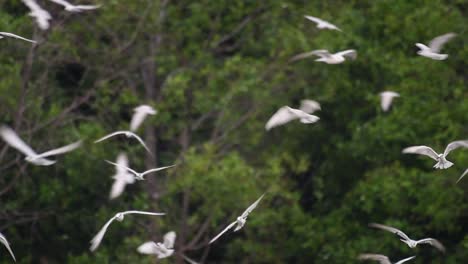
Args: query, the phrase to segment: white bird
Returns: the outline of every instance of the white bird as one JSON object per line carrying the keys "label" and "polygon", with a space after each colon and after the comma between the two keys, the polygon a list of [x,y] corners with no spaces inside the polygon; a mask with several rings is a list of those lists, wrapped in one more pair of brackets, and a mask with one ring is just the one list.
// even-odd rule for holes
{"label": "white bird", "polygon": [[147,115],[153,115],[157,114],[157,110],[148,105],[141,105],[135,108],[134,107],[134,112],[135,112],[132,118],[130,125],[130,131],[136,131],[141,124],[143,122]]}
{"label": "white bird", "polygon": [[9,243],[6,238],[1,232],[0,234],[0,243],[2,243],[7,249],[14,260],[16,263],[16,259],[12,250],[9,244]]}
{"label": "white bird", "polygon": [[135,182],[135,178],[133,174],[129,173],[127,169],[124,168],[128,166],[128,159],[126,154],[124,153],[120,153],[117,158],[116,163],[120,166],[116,166],[116,174],[112,177],[114,180],[114,182],[112,186],[109,198],[114,199],[121,195],[124,190],[126,185],[128,184],[132,184]]}
{"label": "white bird", "polygon": [[455,141],[448,144],[444,152],[440,154],[436,153],[433,149],[427,146],[414,146],[403,149],[402,153],[411,154],[417,154],[424,155],[428,156],[437,161],[437,162],[433,167],[437,169],[446,169],[451,167],[454,164],[446,159],[446,157],[451,151],[461,147],[468,148],[468,140],[462,140],[458,141]]}
{"label": "white bird", "polygon": [[140,173],[124,165],[115,163],[107,160],[104,160],[107,162],[116,166],[124,169],[127,170],[133,174],[134,174],[136,180],[144,180],[144,175],[154,172],[160,171],[162,170],[176,166],[177,165],[172,165],[163,167],[155,168]]}
{"label": "white bird", "polygon": [[[358,258],[360,260],[374,260],[379,261],[380,264],[392,264],[392,263],[388,257],[384,255],[378,254],[360,254]],[[416,257],[417,256],[413,256],[401,260],[393,264],[401,264],[410,260]]]}
{"label": "white bird", "polygon": [[42,8],[33,0],[22,0],[23,2],[31,11],[29,14],[30,16],[35,18],[38,25],[40,29],[44,30],[48,29],[50,25],[49,20],[53,19],[49,12]]}
{"label": "white bird", "polygon": [[321,106],[320,105],[317,101],[308,99],[303,99],[305,100],[301,100],[301,104],[299,109],[309,114],[311,114],[316,111],[321,110]]}
{"label": "white bird", "polygon": [[[294,109],[288,106],[283,106],[276,112],[273,115],[266,123],[265,128],[267,131],[273,128],[278,126],[283,125],[293,120],[299,119],[301,123],[308,124],[317,122],[320,118],[314,115],[312,115],[300,109]],[[310,110],[309,108],[305,110]]]}
{"label": "white bird", "polygon": [[81,146],[82,141],[78,141],[68,145],[42,153],[43,154],[38,154],[22,140],[18,136],[12,129],[6,126],[0,126],[0,135],[6,143],[15,148],[21,152],[26,155],[25,160],[33,164],[43,166],[48,166],[56,163],[56,161],[45,159],[46,157],[61,154],[72,151]]}
{"label": "white bird", "polygon": [[73,12],[79,12],[87,10],[92,10],[100,8],[100,5],[74,5],[64,0],[48,0],[50,1],[60,5],[64,6],[66,11]]}
{"label": "white bird", "polygon": [[399,236],[401,241],[408,245],[410,248],[414,248],[419,244],[428,244],[436,248],[442,252],[445,252],[445,248],[442,244],[442,243],[435,239],[431,238],[426,238],[418,240],[414,240],[410,238],[403,232],[393,227],[375,223],[372,223],[368,226],[375,228],[381,229],[395,234]]}
{"label": "white bird", "polygon": [[322,29],[328,29],[342,31],[341,29],[340,29],[336,26],[335,25],[328,22],[319,18],[311,16],[305,15],[304,17],[309,20],[317,24],[317,28]]}
{"label": "white bird", "polygon": [[255,209],[264,196],[266,194],[263,194],[252,204],[243,212],[241,216],[237,217],[236,221],[235,221],[230,224],[222,231],[215,237],[209,242],[209,244],[213,243],[215,241],[226,232],[230,229],[236,225],[237,225],[233,232],[235,232],[239,230],[245,225],[247,218],[251,212]]}
{"label": "white bird", "polygon": [[467,173],[468,175],[468,168],[467,168],[457,181],[457,184]]}
{"label": "white bird", "polygon": [[302,59],[315,55],[321,57],[315,60],[316,61],[323,62],[329,64],[339,64],[343,63],[346,59],[346,57],[353,59],[356,59],[357,55],[357,54],[356,50],[352,49],[346,50],[332,54],[327,50],[321,49],[323,50],[316,50],[309,52],[302,53],[295,56],[290,59],[290,62],[296,61]]}
{"label": "white bird", "polygon": [[174,231],[170,231],[164,235],[163,242],[163,243],[160,242],[156,243],[152,241],[149,241],[144,243],[137,248],[137,251],[142,254],[148,254],[157,255],[158,259],[166,258],[172,256],[174,252],[174,243],[176,238],[176,234]]}
{"label": "white bird", "polygon": [[415,44],[420,50],[416,53],[419,55],[430,58],[434,60],[445,60],[448,56],[448,54],[441,54],[439,53],[444,44],[457,35],[458,34],[452,33],[448,33],[437,37],[433,39],[429,42],[429,46],[427,46],[421,43],[417,43]]}
{"label": "white bird", "polygon": [[381,107],[384,112],[387,112],[390,108],[391,105],[394,98],[394,97],[398,97],[401,96],[397,93],[392,91],[385,91],[380,93],[381,101]]}
{"label": "white bird", "polygon": [[36,41],[22,37],[18,35],[6,32],[0,32],[0,39],[4,38],[5,37],[10,37],[15,38],[29,42],[33,43],[37,43]]}
{"label": "white bird", "polygon": [[93,251],[97,249],[97,248],[100,244],[107,230],[111,223],[115,220],[120,221],[120,222],[124,220],[124,216],[127,214],[141,214],[146,215],[161,216],[166,214],[164,213],[156,213],[152,212],[138,211],[132,210],[130,211],[126,211],[117,213],[116,215],[109,220],[93,238],[90,243],[91,243],[90,251]]}
{"label": "white bird", "polygon": [[151,155],[151,152],[145,143],[139,136],[134,133],[130,131],[127,131],[123,130],[121,131],[117,131],[107,135],[95,141],[94,143],[98,143],[114,136],[119,135],[124,135],[128,138],[134,137]]}

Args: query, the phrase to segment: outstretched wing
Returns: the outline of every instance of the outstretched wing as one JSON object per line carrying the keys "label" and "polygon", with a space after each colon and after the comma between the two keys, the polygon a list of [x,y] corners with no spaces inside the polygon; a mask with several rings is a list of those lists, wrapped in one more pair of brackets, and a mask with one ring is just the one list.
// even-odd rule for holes
{"label": "outstretched wing", "polygon": [[289,122],[298,118],[298,117],[291,112],[287,106],[283,106],[278,110],[273,115],[267,122],[265,126],[265,128],[267,131],[275,127],[283,125]]}
{"label": "outstretched wing", "polygon": [[117,156],[116,162],[118,165],[117,167],[116,165],[117,174],[119,175],[127,173],[128,169],[127,170],[128,166],[129,163],[128,158],[126,154],[122,152],[123,153],[119,153],[118,158]]}
{"label": "outstretched wing", "polygon": [[137,251],[142,254],[154,254],[159,255],[157,254],[162,254],[162,252],[155,242],[151,241],[149,241],[144,243],[137,248]]}
{"label": "outstretched wing", "polygon": [[448,33],[443,35],[442,35],[435,38],[430,41],[428,46],[434,53],[438,53],[441,49],[443,45],[451,39],[457,35],[454,33]]}
{"label": "outstretched wing", "polygon": [[348,49],[350,50],[345,50],[337,53],[334,55],[337,55],[350,58],[352,59],[356,59],[357,57],[357,51],[353,49]]}
{"label": "outstretched wing", "polygon": [[378,261],[382,264],[392,264],[387,256],[379,254],[360,254],[358,258],[360,260],[373,260]]}
{"label": "outstretched wing", "polygon": [[9,243],[4,235],[0,233],[0,243],[4,244],[4,245],[7,249],[14,260],[16,263],[16,259],[12,250],[9,244]]}
{"label": "outstretched wing", "polygon": [[143,140],[137,135],[133,133],[131,133],[134,138],[138,140],[136,141],[140,141],[139,142],[147,151],[149,153],[152,155],[151,151],[149,149]]}
{"label": "outstretched wing", "polygon": [[115,179],[115,180],[111,188],[111,193],[110,191],[109,199],[114,199],[120,196],[123,192],[127,183],[125,180],[121,179]]}
{"label": "outstretched wing", "polygon": [[313,22],[318,24],[319,23],[320,23],[327,22],[319,18],[307,15],[304,15],[305,18]]}
{"label": "outstretched wing", "polygon": [[4,36],[16,38],[22,40],[33,43],[37,43],[36,41],[22,37],[18,35],[6,32],[0,32],[0,35],[3,35]]}
{"label": "outstretched wing", "polygon": [[435,239],[431,238],[426,238],[417,241],[417,244],[429,244],[434,247],[441,251],[441,252],[445,252],[445,248],[442,243]]}
{"label": "outstretched wing", "polygon": [[126,211],[122,212],[123,215],[130,214],[140,214],[145,215],[160,216],[165,215],[165,213],[161,213],[151,212],[144,211],[130,210],[131,211]]}
{"label": "outstretched wing", "polygon": [[455,141],[448,144],[444,152],[444,157],[448,155],[451,151],[456,149],[459,148],[463,147],[464,148],[468,148],[468,140],[458,140],[460,141]]}
{"label": "outstretched wing", "polygon": [[63,146],[63,147],[51,150],[38,155],[38,158],[44,158],[50,156],[61,154],[72,151],[81,146],[82,142],[81,140],[65,146]]}
{"label": "outstretched wing", "polygon": [[77,5],[75,6],[77,9],[84,10],[93,10],[97,9],[101,7],[100,5]]}
{"label": "outstretched wing", "polygon": [[467,168],[457,181],[457,184],[467,173],[468,175],[468,168]]}
{"label": "outstretched wing", "polygon": [[246,218],[257,206],[264,196],[266,194],[262,194],[259,198],[244,211],[241,216],[242,218]]}
{"label": "outstretched wing", "polygon": [[329,50],[315,50],[309,52],[301,53],[292,57],[289,61],[291,62],[306,58],[314,55],[322,57],[329,57],[330,55],[331,54],[327,51]]}
{"label": "outstretched wing", "polygon": [[93,142],[96,143],[97,143],[105,140],[111,137],[122,134],[126,134],[128,132],[124,131],[118,131],[114,132],[103,137]]}
{"label": "outstretched wing", "polygon": [[1,126],[0,129],[0,135],[6,143],[7,143],[14,148],[15,148],[27,156],[35,156],[38,154],[22,140],[18,136],[12,129],[6,126]]}
{"label": "outstretched wing", "polygon": [[176,233],[173,231],[169,231],[171,232],[166,233],[163,238],[163,242],[164,246],[168,249],[172,249],[174,246],[175,241],[176,237]]}
{"label": "outstretched wing", "polygon": [[424,155],[428,156],[437,161],[438,159],[438,155],[432,148],[425,146],[413,146],[403,149],[402,153],[409,154],[417,154]]}
{"label": "outstretched wing", "polygon": [[371,227],[381,229],[387,231],[388,231],[397,235],[405,240],[411,240],[405,233],[400,230],[393,227],[388,226],[376,223],[372,223],[368,225]]}
{"label": "outstretched wing", "polygon": [[235,221],[233,222],[229,225],[215,237],[209,242],[209,244],[213,243],[215,241],[226,232],[234,226],[237,222],[238,221]]}
{"label": "outstretched wing", "polygon": [[398,97],[399,95],[398,93],[390,91],[387,91],[380,93],[381,101],[381,107],[384,112],[388,111],[392,103],[394,97]]}
{"label": "outstretched wing", "polygon": [[167,166],[158,168],[151,169],[146,171],[141,174],[141,176],[143,176],[150,173],[159,171],[169,168],[176,166],[177,165],[169,165],[171,166]]}
{"label": "outstretched wing", "polygon": [[396,264],[401,264],[410,260],[416,257],[417,256],[411,256],[413,257],[409,257],[401,260],[395,263]]}
{"label": "outstretched wing", "polygon": [[321,106],[320,105],[317,101],[308,99],[305,99],[301,101],[301,104],[299,109],[309,114],[311,114],[316,111],[319,110],[321,110]]}
{"label": "outstretched wing", "polygon": [[112,222],[116,217],[114,216],[109,220],[93,238],[90,242],[91,243],[90,250],[90,251],[94,251],[97,249],[101,242],[108,228]]}

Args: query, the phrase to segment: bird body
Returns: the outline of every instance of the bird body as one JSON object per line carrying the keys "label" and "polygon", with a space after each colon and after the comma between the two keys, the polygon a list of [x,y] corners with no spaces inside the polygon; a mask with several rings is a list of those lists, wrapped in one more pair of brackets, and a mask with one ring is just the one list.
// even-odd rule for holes
{"label": "bird body", "polygon": [[417,154],[424,155],[428,156],[437,161],[437,162],[433,167],[437,169],[447,169],[454,165],[453,163],[447,160],[446,157],[452,150],[462,147],[464,148],[468,148],[468,140],[458,140],[460,141],[455,141],[448,144],[444,152],[439,154],[431,148],[427,146],[413,146],[403,149],[402,153],[409,154]]}
{"label": "bird body", "polygon": [[437,37],[430,41],[428,46],[424,45],[426,44],[418,43],[414,44],[420,49],[417,53],[419,55],[436,60],[443,60],[447,59],[448,55],[449,54],[441,54],[440,51],[444,44],[457,35],[454,33],[448,33]]}
{"label": "bird body", "polygon": [[326,29],[342,31],[338,27],[326,21],[316,17],[305,15],[304,17],[309,20],[317,24],[317,28],[322,29]]}
{"label": "bird body", "polygon": [[[317,122],[320,118],[307,112],[311,112],[316,111],[317,105],[314,105],[310,102],[303,102],[301,108],[302,109],[295,109],[288,106],[284,106],[277,110],[273,115],[267,122],[265,126],[265,130],[269,130],[275,127],[283,125],[289,122],[294,120],[299,119],[300,123],[309,124]],[[320,104],[318,106],[320,109]],[[308,110],[306,111],[303,110]]]}
{"label": "bird body", "polygon": [[386,112],[390,109],[393,99],[400,96],[398,93],[391,91],[385,91],[381,93],[380,92],[381,102],[381,107],[384,112]]}
{"label": "bird body", "polygon": [[135,138],[151,155],[151,152],[143,140],[137,135],[131,131],[121,130],[122,131],[117,131],[107,135],[95,141],[94,143],[98,143],[115,136],[118,135],[124,135],[128,138]]}
{"label": "bird body", "polygon": [[0,234],[0,243],[2,243],[6,248],[9,252],[14,261],[16,262],[16,259],[14,254],[10,246],[8,241],[5,236],[1,233]]}
{"label": "bird body", "polygon": [[142,254],[150,254],[157,255],[158,259],[166,258],[172,256],[174,252],[174,246],[176,235],[175,231],[170,231],[164,235],[163,242],[163,243],[160,242],[156,243],[152,241],[149,241],[144,243],[138,247],[137,251]]}

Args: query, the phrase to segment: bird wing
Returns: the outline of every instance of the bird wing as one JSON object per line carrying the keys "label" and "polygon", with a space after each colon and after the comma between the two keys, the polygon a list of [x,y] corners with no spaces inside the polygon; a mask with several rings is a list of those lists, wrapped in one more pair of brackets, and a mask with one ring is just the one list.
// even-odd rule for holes
{"label": "bird wing", "polygon": [[296,115],[295,115],[290,111],[289,110],[287,106],[283,106],[275,112],[267,122],[264,129],[269,130],[278,126],[283,125],[289,122],[298,118]]}
{"label": "bird wing", "polygon": [[289,61],[291,62],[306,58],[314,55],[322,57],[329,57],[331,54],[327,51],[329,50],[316,50],[308,52],[302,53],[301,53],[292,57]]}
{"label": "bird wing", "polygon": [[50,1],[63,6],[66,7],[74,7],[74,5],[64,0],[48,0]]}
{"label": "bird wing", "polygon": [[151,152],[143,140],[137,135],[133,133],[131,133],[133,137],[137,139],[142,146],[151,154],[152,154]]}
{"label": "bird wing", "polygon": [[442,35],[435,38],[430,41],[428,46],[434,53],[438,53],[441,49],[444,44],[457,35],[458,34],[452,33],[449,33]]}
{"label": "bird wing", "polygon": [[139,173],[134,170],[124,165],[119,164],[106,160],[105,160],[106,162],[121,168],[127,170],[136,175]]}
{"label": "bird wing", "polygon": [[101,242],[109,226],[116,217],[116,215],[106,222],[106,223],[100,230],[93,238],[90,242],[90,244],[91,242],[90,251],[94,251],[97,249]]}
{"label": "bird wing", "polygon": [[396,264],[401,264],[412,259],[416,257],[417,256],[411,256],[413,257],[409,257],[401,260],[395,263]]}
{"label": "bird wing", "polygon": [[388,111],[392,103],[394,97],[400,96],[398,95],[400,94],[390,91],[387,91],[380,93],[381,99],[381,106],[383,111]]}
{"label": "bird wing", "polygon": [[193,264],[200,264],[195,261],[187,257],[186,255],[182,254],[182,256],[188,263]]}
{"label": "bird wing", "polygon": [[48,21],[52,18],[49,12],[40,7],[34,0],[22,0],[23,2],[31,11],[29,15],[36,18],[36,21],[39,27],[43,30],[44,30],[48,29],[50,25]]}
{"label": "bird wing", "polygon": [[356,59],[357,57],[357,51],[353,49],[348,49],[350,50],[346,50],[336,53],[335,55],[346,57],[348,57],[352,59]]}
{"label": "bird wing", "polygon": [[166,214],[164,213],[159,213],[143,211],[131,210],[130,211],[120,212],[124,215],[129,214],[141,214],[146,215],[161,216]]}
{"label": "bird wing", "polygon": [[241,216],[242,218],[246,218],[257,206],[264,196],[266,194],[262,194],[259,198],[244,211]]}
{"label": "bird wing", "polygon": [[111,188],[109,199],[114,199],[120,196],[123,192],[127,183],[124,180],[120,179],[117,178],[114,182]]}
{"label": "bird wing", "polygon": [[81,10],[93,10],[97,9],[101,7],[101,5],[75,5],[74,7]]}
{"label": "bird wing", "polygon": [[237,222],[238,221],[235,221],[233,222],[229,225],[215,237],[209,242],[209,244],[213,243],[215,241],[226,232],[234,226]]}
{"label": "bird wing", "polygon": [[50,156],[56,155],[72,151],[81,146],[82,142],[81,140],[71,144],[55,149],[42,153],[37,156],[37,158],[44,158]]}
{"label": "bird wing", "polygon": [[175,246],[174,245],[176,237],[176,233],[173,231],[169,231],[171,232],[166,233],[163,238],[163,243],[166,248],[171,249]]}
{"label": "bird wing", "polygon": [[455,141],[448,144],[444,152],[444,157],[448,155],[451,151],[461,147],[466,148],[468,148],[468,140],[458,140],[460,141]]}
{"label": "bird wing", "polygon": [[422,239],[415,242],[418,244],[429,244],[434,247],[441,251],[441,252],[445,252],[445,248],[442,243],[435,239],[431,238],[424,238],[426,239]]}
{"label": "bird wing", "polygon": [[152,172],[156,172],[162,170],[176,166],[177,165],[169,165],[171,166],[167,166],[158,168],[151,169],[146,171],[141,174],[141,176],[143,176]]}
{"label": "bird wing", "polygon": [[419,50],[430,50],[430,48],[425,45],[421,43],[416,43],[415,45],[419,48],[421,49]]}
{"label": "bird wing", "polygon": [[457,181],[457,184],[467,173],[468,175],[468,168],[467,168]]}
{"label": "bird wing", "polygon": [[97,143],[105,140],[111,137],[122,134],[126,134],[128,132],[124,131],[118,131],[114,132],[103,137],[93,142],[96,143]]}
{"label": "bird wing", "polygon": [[12,129],[6,126],[1,126],[0,129],[0,135],[4,140],[7,143],[11,146],[15,148],[27,156],[35,156],[38,154],[22,140],[18,136]]}
{"label": "bird wing", "polygon": [[33,43],[37,43],[36,41],[22,37],[18,35],[6,32],[0,32],[0,35],[3,35],[4,36],[16,38],[22,40]]}
{"label": "bird wing", "polygon": [[320,23],[327,22],[319,18],[307,15],[304,15],[305,18],[309,20],[318,24],[319,23]]}
{"label": "bird wing", "polygon": [[409,154],[417,154],[424,155],[428,156],[437,161],[438,159],[438,155],[432,148],[425,146],[413,146],[403,149],[402,153]]}
{"label": "bird wing", "polygon": [[360,254],[358,258],[360,260],[374,260],[378,261],[382,264],[392,264],[387,256],[379,254]]}
{"label": "bird wing", "polygon": [[371,227],[376,228],[388,231],[395,234],[399,236],[405,240],[411,240],[405,233],[400,230],[393,227],[388,226],[376,223],[372,223],[368,225]]}
{"label": "bird wing", "polygon": [[137,248],[137,251],[142,254],[160,254],[162,253],[160,249],[155,242],[151,241],[149,241],[144,243]]}
{"label": "bird wing", "polygon": [[4,235],[0,233],[0,243],[4,244],[4,245],[7,249],[14,260],[16,263],[16,259],[14,254],[9,244],[9,243]]}
{"label": "bird wing", "polygon": [[123,153],[119,153],[118,158],[117,156],[116,163],[120,166],[116,166],[117,174],[119,174],[119,175],[127,173],[128,169],[128,165],[129,163],[128,158],[126,154],[122,152]]}
{"label": "bird wing", "polygon": [[309,114],[311,114],[316,111],[319,110],[321,110],[321,106],[320,105],[317,101],[308,99],[305,99],[301,101],[301,104],[299,109]]}

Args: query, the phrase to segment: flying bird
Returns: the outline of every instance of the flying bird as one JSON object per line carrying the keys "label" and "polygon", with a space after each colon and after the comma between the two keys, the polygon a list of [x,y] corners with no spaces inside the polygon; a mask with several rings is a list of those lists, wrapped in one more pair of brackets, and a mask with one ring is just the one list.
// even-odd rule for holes
{"label": "flying bird", "polygon": [[40,29],[44,30],[48,29],[50,25],[49,20],[53,19],[52,18],[49,12],[44,9],[37,4],[35,0],[22,0],[23,2],[31,11],[29,14],[30,16],[35,18],[38,25]]}
{"label": "flying bird", "polygon": [[138,247],[137,251],[142,254],[148,254],[157,255],[158,259],[166,258],[172,256],[174,252],[174,243],[176,238],[176,234],[174,231],[170,231],[164,235],[163,242],[163,243],[160,242],[156,243],[152,241],[149,241],[144,243]]}
{"label": "flying bird", "polygon": [[120,153],[117,158],[116,163],[120,166],[115,166],[116,168],[116,174],[112,177],[114,180],[114,182],[112,186],[109,198],[114,199],[120,196],[123,192],[127,184],[132,184],[135,182],[135,178],[133,174],[129,173],[127,169],[124,168],[129,166],[128,165],[128,159],[126,154],[124,153]]}
{"label": "flying bird", "polygon": [[26,155],[25,160],[33,164],[43,166],[48,166],[57,162],[55,161],[46,159],[46,157],[61,154],[72,151],[81,146],[82,141],[78,141],[69,145],[68,145],[42,153],[43,154],[38,154],[22,140],[18,136],[12,129],[6,126],[0,126],[0,135],[6,143],[8,143],[11,147],[15,148],[19,151]]}
{"label": "flying bird", "polygon": [[157,110],[148,105],[140,105],[134,109],[134,114],[131,121],[130,126],[130,131],[131,131],[135,132],[142,123],[148,114],[149,115],[153,115],[157,114]]}
{"label": "flying bird", "polygon": [[457,184],[467,173],[468,175],[468,168],[467,168],[457,181]]}
{"label": "flying bird", "polygon": [[[373,260],[377,261],[381,264],[392,264],[392,263],[388,257],[384,255],[378,254],[360,254],[358,258],[360,260]],[[410,260],[416,257],[417,256],[413,256],[401,260],[393,264],[401,264]]]}
{"label": "flying bird", "polygon": [[139,136],[134,133],[130,131],[127,131],[123,130],[121,131],[117,131],[107,135],[95,141],[94,143],[98,143],[114,136],[119,135],[124,135],[128,138],[132,138],[132,137],[136,139],[150,154],[152,154],[151,152],[145,143]]}
{"label": "flying bird", "polygon": [[107,230],[111,223],[115,220],[120,221],[120,222],[124,220],[124,216],[127,214],[139,214],[146,215],[161,216],[166,214],[164,213],[156,213],[152,212],[138,211],[132,210],[130,211],[126,211],[117,213],[116,215],[109,220],[93,238],[90,243],[91,243],[90,251],[95,251],[100,244]]}
{"label": "flying bird", "polygon": [[381,101],[381,107],[384,112],[386,112],[390,109],[393,99],[400,96],[398,93],[391,91],[385,91],[380,93]]}
{"label": "flying bird", "polygon": [[381,229],[395,234],[399,236],[401,241],[408,245],[410,248],[414,248],[419,244],[428,244],[436,248],[442,252],[445,252],[445,247],[438,240],[431,238],[426,238],[418,240],[413,240],[407,236],[404,232],[393,227],[375,223],[372,223],[368,226],[375,228]]}
{"label": "flying bird", "polygon": [[[294,109],[288,106],[284,106],[277,110],[270,119],[266,122],[265,128],[267,131],[275,127],[283,125],[291,121],[298,119],[301,123],[308,124],[317,122],[320,118],[314,115],[307,113],[313,108],[311,105],[303,102],[301,108],[302,109]],[[308,110],[306,111],[303,110]]]}
{"label": "flying bird", "polygon": [[326,21],[316,17],[305,15],[304,17],[309,20],[317,24],[317,28],[320,29],[326,29],[342,31],[341,29],[340,29],[336,26]]}
{"label": "flying bird", "polygon": [[15,34],[10,33],[6,32],[0,32],[0,39],[4,38],[5,37],[10,37],[15,38],[29,42],[33,43],[37,43],[36,41],[22,37]]}
{"label": "flying bird", "polygon": [[144,175],[154,172],[160,171],[162,170],[176,166],[177,165],[172,165],[158,168],[154,168],[140,173],[124,165],[105,160],[107,162],[123,169],[127,170],[133,174],[134,174],[136,180],[144,180]]}
{"label": "flying bird", "polygon": [[309,52],[302,53],[295,56],[290,59],[290,62],[296,61],[302,59],[315,55],[321,57],[315,60],[316,61],[323,62],[329,64],[339,64],[343,63],[346,59],[346,57],[348,58],[355,59],[357,58],[357,54],[356,50],[352,49],[347,50],[339,52],[333,54],[331,53],[327,50],[321,49],[323,50],[316,50]]}
{"label": "flying bird", "polygon": [[311,114],[315,112],[316,111],[321,110],[321,106],[320,105],[317,101],[308,99],[303,99],[305,100],[301,100],[301,104],[299,109],[309,114]]}
{"label": "flying bird", "polygon": [[100,5],[74,5],[64,0],[48,0],[50,1],[60,5],[64,6],[65,10],[71,12],[79,12],[88,10],[92,10],[100,8]]}
{"label": "flying bird", "polygon": [[2,243],[7,249],[15,262],[16,262],[16,259],[12,250],[9,244],[9,243],[6,238],[1,232],[0,234],[0,243]]}
{"label": "flying bird", "polygon": [[215,237],[209,242],[209,244],[213,243],[215,241],[226,232],[230,229],[236,225],[237,225],[233,232],[235,232],[239,230],[245,225],[247,218],[251,212],[255,209],[264,196],[266,194],[263,194],[252,204],[243,212],[241,216],[237,217],[236,221],[235,221],[230,224],[222,231]]}
{"label": "flying bird", "polygon": [[402,153],[409,154],[417,154],[424,155],[428,156],[437,161],[437,162],[433,167],[437,169],[446,169],[451,167],[454,164],[446,159],[446,157],[451,151],[461,147],[468,148],[468,140],[462,140],[458,141],[455,141],[448,144],[444,152],[440,154],[436,153],[433,149],[427,146],[414,146],[403,149]]}
{"label": "flying bird", "polygon": [[458,34],[452,33],[448,33],[437,37],[433,39],[429,42],[429,46],[427,46],[421,43],[417,43],[415,44],[420,50],[416,53],[419,55],[430,58],[434,60],[445,60],[448,56],[448,54],[441,54],[439,53],[444,44],[457,35]]}

